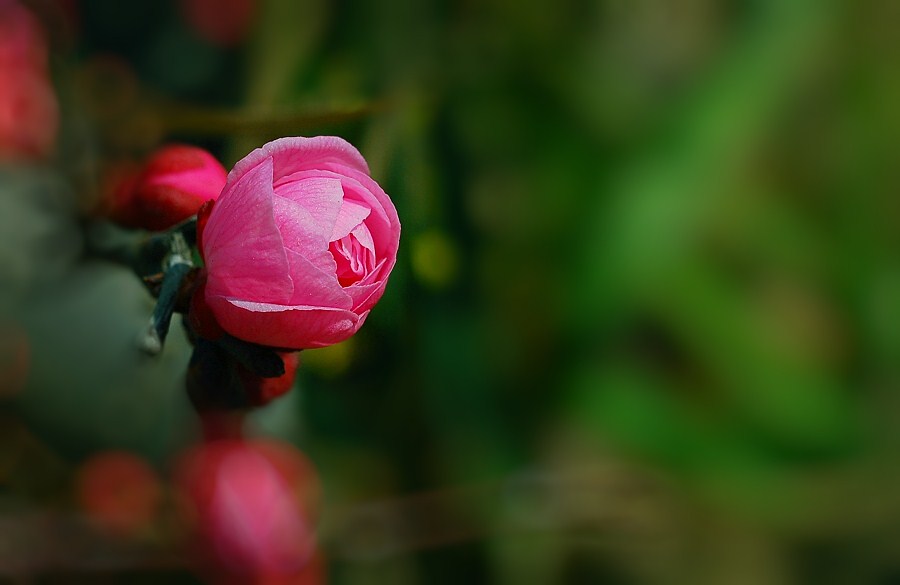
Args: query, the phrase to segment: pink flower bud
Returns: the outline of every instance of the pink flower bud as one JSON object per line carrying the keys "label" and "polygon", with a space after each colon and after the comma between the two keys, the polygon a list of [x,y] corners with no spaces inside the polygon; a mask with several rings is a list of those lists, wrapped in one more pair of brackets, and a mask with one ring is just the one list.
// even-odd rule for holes
{"label": "pink flower bud", "polygon": [[199,445],[186,453],[177,464],[175,480],[188,522],[193,528],[195,551],[201,569],[217,583],[319,582],[299,579],[311,570],[319,570],[313,562],[315,547],[311,510],[318,496],[318,481],[311,463],[298,451],[288,444],[261,440],[221,439]]}
{"label": "pink flower bud", "polygon": [[168,145],[157,150],[138,173],[120,180],[111,196],[109,216],[118,223],[127,227],[140,228],[156,231],[165,230],[195,214],[203,203],[217,198],[226,182],[226,170],[210,153],[200,148],[184,145]]}
{"label": "pink flower bud", "polygon": [[365,160],[352,145],[337,137],[293,138],[278,139],[249,154],[235,165],[220,198],[216,201],[200,237],[207,270],[205,300],[221,327],[233,336],[263,345],[289,349],[324,347],[354,335],[382,295],[396,259],[400,233],[400,223],[394,205],[378,184],[370,178]]}
{"label": "pink flower bud", "polygon": [[15,0],[1,0],[0,5],[0,158],[19,159],[42,159],[49,155],[55,144],[59,116],[56,96],[48,75],[47,64],[47,47],[42,27],[35,17]]}

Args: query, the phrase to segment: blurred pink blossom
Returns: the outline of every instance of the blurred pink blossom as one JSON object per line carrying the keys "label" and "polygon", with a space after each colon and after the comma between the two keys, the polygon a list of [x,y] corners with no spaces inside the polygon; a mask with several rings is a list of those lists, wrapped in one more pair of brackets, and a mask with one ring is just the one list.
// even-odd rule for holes
{"label": "blurred pink blossom", "polygon": [[0,0],[0,159],[42,159],[48,157],[55,145],[59,114],[56,96],[48,74],[47,57],[47,45],[44,32],[36,17],[15,0]]}
{"label": "blurred pink blossom", "polygon": [[138,456],[124,451],[108,451],[96,455],[86,461],[79,471],[77,482],[77,492],[80,505],[90,519],[102,528],[116,534],[131,535],[149,527],[156,518],[162,498],[162,485],[157,475],[147,462]]}
{"label": "blurred pink blossom", "polygon": [[181,0],[181,9],[186,21],[201,38],[214,45],[226,47],[238,44],[246,38],[252,26],[257,8],[257,0]]}
{"label": "blurred pink blossom", "polygon": [[202,571],[218,583],[319,582],[308,578],[320,569],[313,562],[315,550],[312,509],[318,494],[318,481],[311,463],[298,451],[288,444],[262,440],[218,439],[194,447],[181,458],[176,469],[176,479],[188,517],[194,527],[195,548]]}

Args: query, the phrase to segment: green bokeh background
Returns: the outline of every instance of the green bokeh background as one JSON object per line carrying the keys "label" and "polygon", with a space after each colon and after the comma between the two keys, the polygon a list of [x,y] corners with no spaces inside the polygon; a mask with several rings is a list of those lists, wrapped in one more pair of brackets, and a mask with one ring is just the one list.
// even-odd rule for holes
{"label": "green bokeh background", "polygon": [[[133,342],[153,306],[139,282],[124,269],[83,257],[80,218],[97,197],[100,168],[176,139],[208,147],[228,166],[269,139],[289,135],[339,134],[358,146],[397,207],[403,227],[400,257],[384,298],[355,339],[330,349],[307,351],[293,394],[252,415],[255,432],[292,441],[315,462],[325,487],[320,529],[331,583],[878,584],[900,583],[900,48],[898,5],[890,0],[565,0],[545,1],[259,0],[250,37],[237,47],[220,48],[195,35],[173,2],[86,0],[75,4],[76,25],[46,2],[32,3],[50,26],[63,118],[59,154],[50,165],[3,168],[2,288],[11,356],[23,337],[30,353],[27,381],[4,400],[4,446],[0,446],[0,492],[9,515],[71,508],[73,478],[86,456],[115,447],[149,458],[164,478],[170,459],[198,434],[181,383],[190,348],[177,334],[157,361],[135,353]],[[185,572],[138,566],[105,570],[36,568],[37,579],[59,582],[190,580]]]}

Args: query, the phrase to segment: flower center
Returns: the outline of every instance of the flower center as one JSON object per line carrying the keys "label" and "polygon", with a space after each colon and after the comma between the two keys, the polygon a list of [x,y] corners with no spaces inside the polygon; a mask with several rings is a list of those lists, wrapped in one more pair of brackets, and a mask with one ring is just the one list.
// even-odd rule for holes
{"label": "flower center", "polygon": [[[360,241],[360,236],[365,240],[371,241],[371,237],[367,238],[368,229],[362,224],[345,237],[330,243],[329,249],[337,264],[337,278],[342,287],[346,287],[356,284],[367,276],[375,268],[375,257],[374,250]],[[365,234],[359,232],[365,229]]]}

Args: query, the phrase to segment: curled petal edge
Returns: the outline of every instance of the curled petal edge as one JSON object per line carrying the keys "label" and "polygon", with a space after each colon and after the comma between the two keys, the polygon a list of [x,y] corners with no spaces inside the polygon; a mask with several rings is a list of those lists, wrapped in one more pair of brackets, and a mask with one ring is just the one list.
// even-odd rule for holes
{"label": "curled petal edge", "polygon": [[253,302],[213,295],[207,298],[207,302],[214,311],[222,328],[233,336],[250,342],[273,347],[298,350],[324,347],[345,340],[354,334],[362,324],[366,315],[358,315],[349,310],[309,306],[292,306]]}

